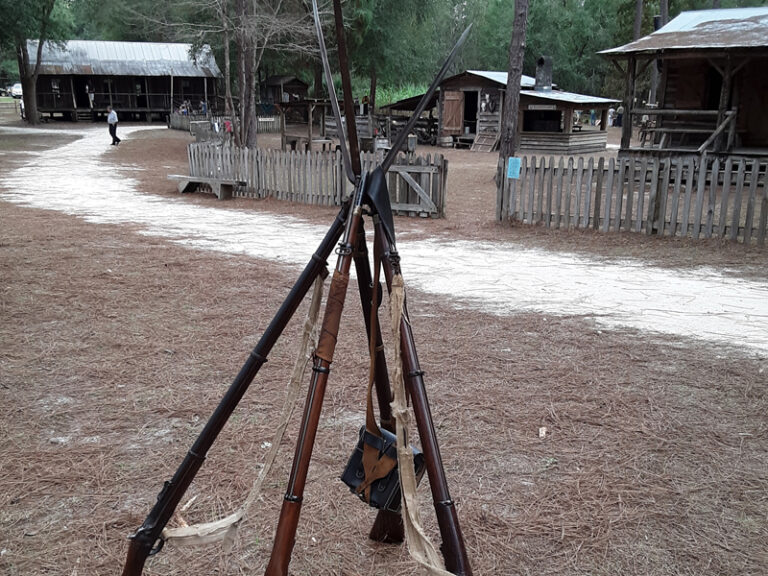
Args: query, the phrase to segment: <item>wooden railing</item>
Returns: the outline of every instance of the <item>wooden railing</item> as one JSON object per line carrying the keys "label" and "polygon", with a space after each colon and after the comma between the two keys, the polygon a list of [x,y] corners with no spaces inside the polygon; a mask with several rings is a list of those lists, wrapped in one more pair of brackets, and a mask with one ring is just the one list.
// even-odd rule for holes
{"label": "wooden railing", "polygon": [[664,236],[719,237],[749,244],[753,242],[764,246],[768,216],[768,190],[765,160],[729,157],[725,159],[687,156],[671,158],[654,157],[610,159],[585,159],[523,158],[519,179],[506,179],[498,195],[497,218],[502,221],[515,221],[555,228],[591,228],[605,232],[633,231]]}
{"label": "wooden railing", "polygon": [[[191,143],[188,147],[189,170],[191,176],[240,180],[247,183],[245,189],[235,192],[236,196],[263,198],[268,197],[314,205],[340,205],[352,188],[344,175],[340,151],[313,152],[239,148],[227,144]],[[403,215],[444,217],[447,161],[441,154],[432,156],[412,156],[400,155],[387,172],[388,184],[393,211]],[[365,153],[361,157],[364,171],[372,170],[377,162],[375,154]]]}

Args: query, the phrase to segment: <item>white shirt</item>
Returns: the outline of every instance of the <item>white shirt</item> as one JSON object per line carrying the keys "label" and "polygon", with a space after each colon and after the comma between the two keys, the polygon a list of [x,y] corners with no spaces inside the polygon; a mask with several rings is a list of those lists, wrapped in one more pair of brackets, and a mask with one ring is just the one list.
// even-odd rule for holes
{"label": "white shirt", "polygon": [[118,123],[118,118],[116,113],[113,109],[108,115],[108,116],[107,120],[109,124],[114,124]]}

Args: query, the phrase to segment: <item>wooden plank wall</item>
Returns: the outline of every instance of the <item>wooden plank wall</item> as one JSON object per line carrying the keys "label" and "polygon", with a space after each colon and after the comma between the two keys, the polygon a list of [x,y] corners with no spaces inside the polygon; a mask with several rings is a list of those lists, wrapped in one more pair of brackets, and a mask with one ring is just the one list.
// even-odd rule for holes
{"label": "wooden plank wall", "polygon": [[768,164],[764,160],[740,157],[731,157],[724,159],[693,156],[669,158],[563,158],[523,157],[520,179],[505,180],[503,188],[497,196],[497,220],[514,221],[556,228],[591,228],[605,232],[629,231],[666,236],[687,236],[695,239],[718,237],[750,244],[764,245],[768,218]]}
{"label": "wooden plank wall", "polygon": [[[278,199],[315,205],[341,205],[351,187],[344,174],[341,153],[337,151],[285,151],[258,148],[248,149],[206,143],[192,143],[188,147],[189,172],[191,176],[241,180],[247,183],[245,188],[235,192],[235,196],[259,198],[274,197]],[[398,214],[427,217],[444,217],[445,197],[448,162],[441,154],[409,157],[402,153],[388,171],[388,184],[393,210]],[[363,153],[361,157],[364,171],[371,171],[382,159],[370,153]]]}

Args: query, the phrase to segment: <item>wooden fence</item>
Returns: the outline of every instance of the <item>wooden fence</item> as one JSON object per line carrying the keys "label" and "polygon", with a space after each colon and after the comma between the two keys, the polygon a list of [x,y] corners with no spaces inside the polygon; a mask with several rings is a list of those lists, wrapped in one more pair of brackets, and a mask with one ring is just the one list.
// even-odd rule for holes
{"label": "wooden fence", "polygon": [[[221,126],[226,118],[221,116],[201,115],[184,115],[176,113],[172,113],[169,117],[169,127],[173,129],[189,131],[191,123],[202,121],[218,122]],[[257,119],[257,133],[280,133],[280,121],[279,116],[259,116]]]}
{"label": "wooden fence", "polygon": [[[235,196],[262,198],[268,197],[314,205],[340,205],[352,187],[344,175],[341,153],[337,151],[284,151],[269,149],[250,149],[206,143],[191,143],[188,148],[190,176],[211,177],[246,181],[245,188],[235,192]],[[398,214],[439,217],[444,217],[447,160],[440,154],[433,156],[398,157],[388,171],[388,184],[393,210]],[[364,171],[372,170],[377,160],[374,154],[366,153],[361,155]]]}
{"label": "wooden fence", "polygon": [[764,246],[768,216],[768,191],[765,160],[731,157],[724,159],[695,156],[668,158],[636,158],[607,159],[541,158],[524,156],[519,179],[506,179],[497,196],[497,220],[506,221],[511,220],[557,228],[591,228],[602,231],[630,231],[669,236],[720,237],[749,244],[753,242]]}

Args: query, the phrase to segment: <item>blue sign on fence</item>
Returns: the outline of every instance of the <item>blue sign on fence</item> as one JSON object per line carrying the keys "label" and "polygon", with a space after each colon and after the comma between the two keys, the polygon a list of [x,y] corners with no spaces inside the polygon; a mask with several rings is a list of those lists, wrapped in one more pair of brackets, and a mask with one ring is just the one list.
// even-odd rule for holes
{"label": "blue sign on fence", "polygon": [[511,157],[508,159],[507,174],[507,179],[520,179],[521,158]]}

